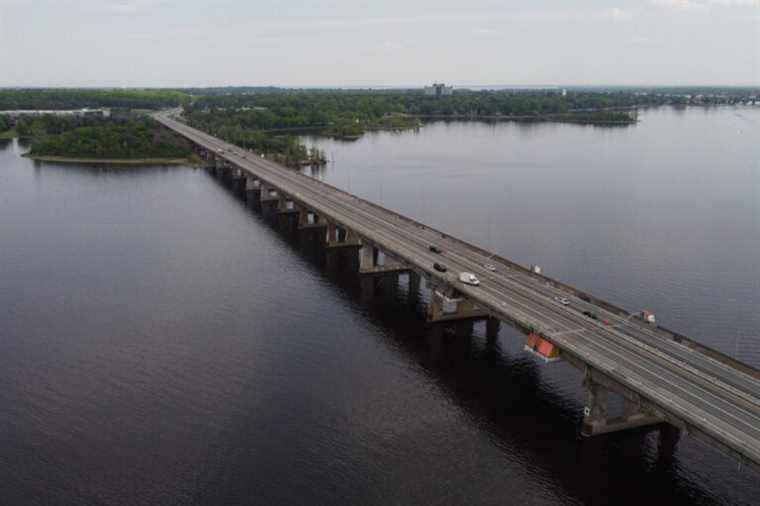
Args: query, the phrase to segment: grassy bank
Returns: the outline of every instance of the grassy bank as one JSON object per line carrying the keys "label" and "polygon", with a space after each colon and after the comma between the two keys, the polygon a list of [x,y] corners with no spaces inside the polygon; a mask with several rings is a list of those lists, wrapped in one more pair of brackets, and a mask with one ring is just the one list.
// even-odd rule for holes
{"label": "grassy bank", "polygon": [[5,140],[12,139],[18,136],[17,132],[13,129],[9,130],[8,130],[1,132],[0,133],[0,140]]}
{"label": "grassy bank", "polygon": [[89,164],[118,165],[193,165],[195,162],[189,158],[135,158],[131,159],[117,158],[84,158],[57,156],[34,155],[27,153],[22,156],[38,161],[62,163]]}

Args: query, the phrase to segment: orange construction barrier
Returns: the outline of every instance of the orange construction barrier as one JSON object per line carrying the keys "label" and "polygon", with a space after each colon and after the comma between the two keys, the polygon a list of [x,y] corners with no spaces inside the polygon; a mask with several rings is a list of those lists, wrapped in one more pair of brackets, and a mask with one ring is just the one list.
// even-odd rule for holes
{"label": "orange construction barrier", "polygon": [[531,332],[528,336],[524,349],[548,362],[559,360],[559,350],[555,345],[539,336],[538,334]]}

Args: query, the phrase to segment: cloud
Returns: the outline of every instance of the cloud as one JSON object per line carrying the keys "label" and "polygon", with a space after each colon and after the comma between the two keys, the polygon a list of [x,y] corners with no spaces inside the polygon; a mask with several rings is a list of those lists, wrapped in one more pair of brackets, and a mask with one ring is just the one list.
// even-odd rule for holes
{"label": "cloud", "polygon": [[400,50],[404,48],[404,46],[400,41],[395,41],[385,40],[381,46],[381,50],[386,51],[395,51]]}
{"label": "cloud", "polygon": [[672,10],[687,11],[697,11],[706,9],[706,5],[701,2],[689,0],[649,0],[650,4],[660,7],[674,9]]}
{"label": "cloud", "polygon": [[632,19],[633,15],[630,11],[616,7],[604,10],[604,16],[611,18],[616,21],[626,21]]}
{"label": "cloud", "polygon": [[99,10],[104,13],[114,15],[122,15],[131,16],[148,14],[155,11],[156,9],[171,6],[171,2],[164,0],[109,0],[99,5]]}
{"label": "cloud", "polygon": [[476,35],[485,36],[492,36],[500,34],[502,32],[489,28],[482,27],[472,28],[472,33]]}
{"label": "cloud", "polygon": [[726,6],[747,7],[749,6],[760,7],[760,0],[707,0],[707,3],[713,5]]}
{"label": "cloud", "polygon": [[649,0],[649,3],[656,6],[681,11],[699,11],[703,12],[708,10],[712,7],[760,7],[760,0]]}

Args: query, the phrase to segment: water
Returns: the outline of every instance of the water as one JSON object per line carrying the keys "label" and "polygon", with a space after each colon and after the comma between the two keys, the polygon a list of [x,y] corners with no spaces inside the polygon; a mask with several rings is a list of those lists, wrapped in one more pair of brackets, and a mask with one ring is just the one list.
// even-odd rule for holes
{"label": "water", "polygon": [[[576,440],[582,397],[579,374],[565,364],[544,367],[520,351],[525,336],[504,326],[496,342],[488,342],[480,325],[469,340],[427,333],[401,287],[364,301],[353,275],[328,271],[320,254],[281,231],[222,182],[202,170],[171,168],[112,169],[36,164],[18,156],[22,149],[15,141],[0,149],[0,504],[422,504],[755,503],[759,492],[755,475],[710,448],[683,437],[673,455],[659,451],[657,434],[630,433],[589,440]],[[722,109],[711,113],[652,111],[636,127],[612,130],[568,125],[522,125],[432,124],[417,133],[372,134],[352,144],[318,141],[336,160],[318,176],[525,263],[540,263],[548,273],[632,308],[647,304],[665,323],[758,366],[758,218],[760,110]]]}

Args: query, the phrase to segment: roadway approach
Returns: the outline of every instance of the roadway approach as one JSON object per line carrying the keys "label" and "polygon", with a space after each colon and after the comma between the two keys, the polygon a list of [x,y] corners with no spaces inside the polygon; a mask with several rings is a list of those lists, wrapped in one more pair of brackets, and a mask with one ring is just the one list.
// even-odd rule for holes
{"label": "roadway approach", "polygon": [[[503,320],[529,331],[528,348],[548,361],[562,358],[581,370],[588,397],[581,432],[589,436],[638,427],[668,423],[695,438],[716,446],[735,460],[760,472],[760,371],[682,335],[649,323],[639,316],[468,243],[214,137],[178,121],[171,110],[153,115],[156,121],[190,141],[205,159],[244,182],[248,190],[260,194],[262,205],[270,205],[281,215],[294,217],[299,229],[314,231],[326,247],[348,251],[358,257],[359,273],[368,279],[407,272],[411,285],[422,276],[432,291],[427,317],[431,323],[481,318],[487,319],[489,329]],[[623,397],[623,413],[613,417],[608,411],[608,394],[612,392]],[[477,287],[460,282],[459,272],[475,273],[481,281]],[[435,263],[446,265],[447,272],[436,270]]]}

